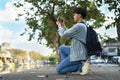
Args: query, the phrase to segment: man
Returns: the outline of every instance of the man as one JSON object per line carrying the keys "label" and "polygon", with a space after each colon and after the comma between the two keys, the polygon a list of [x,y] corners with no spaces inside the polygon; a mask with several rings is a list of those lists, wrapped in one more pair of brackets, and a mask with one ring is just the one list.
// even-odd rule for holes
{"label": "man", "polygon": [[80,40],[85,43],[86,43],[86,39],[87,31],[86,25],[80,22],[85,22],[84,20],[87,15],[87,10],[84,8],[75,8],[74,11],[74,21],[77,23],[75,24],[69,29],[66,28],[65,25],[64,19],[60,20],[59,18],[56,22],[56,25],[57,23],[59,30],[58,28],[58,32],[61,37],[69,38],[73,39],[71,41],[71,46],[60,46],[59,51],[60,51],[61,59],[62,59],[60,63],[57,67],[56,69],[59,74],[64,74],[70,72],[75,72],[79,71],[81,75],[84,75],[88,73],[88,69],[89,65],[87,58],[88,59],[87,51],[85,46],[78,40]]}

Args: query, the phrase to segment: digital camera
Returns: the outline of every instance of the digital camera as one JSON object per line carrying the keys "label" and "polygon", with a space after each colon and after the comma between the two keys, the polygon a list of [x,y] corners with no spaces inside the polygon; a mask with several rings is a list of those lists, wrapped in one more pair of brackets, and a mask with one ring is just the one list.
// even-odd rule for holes
{"label": "digital camera", "polygon": [[64,20],[63,19],[60,15],[57,19],[57,21],[61,22],[62,24]]}

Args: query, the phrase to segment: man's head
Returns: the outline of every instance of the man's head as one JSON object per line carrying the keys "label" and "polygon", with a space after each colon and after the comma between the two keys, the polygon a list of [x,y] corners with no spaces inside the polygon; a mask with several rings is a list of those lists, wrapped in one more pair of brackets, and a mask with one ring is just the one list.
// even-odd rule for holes
{"label": "man's head", "polygon": [[85,8],[78,7],[74,9],[74,21],[77,22],[78,22],[79,19],[85,19],[87,15],[87,9]]}

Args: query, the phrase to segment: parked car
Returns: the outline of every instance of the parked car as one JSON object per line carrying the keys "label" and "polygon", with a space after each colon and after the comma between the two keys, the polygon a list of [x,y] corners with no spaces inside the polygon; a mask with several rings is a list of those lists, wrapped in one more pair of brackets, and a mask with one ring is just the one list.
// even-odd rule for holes
{"label": "parked car", "polygon": [[90,63],[98,64],[99,63],[105,63],[105,60],[101,58],[91,58],[90,61]]}
{"label": "parked car", "polygon": [[112,62],[116,64],[120,64],[120,56],[115,56],[112,58]]}

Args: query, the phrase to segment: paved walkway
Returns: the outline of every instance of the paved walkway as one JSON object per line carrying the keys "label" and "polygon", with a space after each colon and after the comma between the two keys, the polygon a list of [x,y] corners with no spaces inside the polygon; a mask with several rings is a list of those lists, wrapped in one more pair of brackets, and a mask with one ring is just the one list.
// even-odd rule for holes
{"label": "paved walkway", "polygon": [[27,71],[19,72],[5,74],[2,74],[2,78],[0,78],[0,80],[120,80],[120,67],[116,66],[112,67],[113,66],[100,66],[90,65],[90,69],[88,74],[85,76],[80,76],[79,73],[63,75],[60,75],[55,72],[55,66],[44,66],[37,69],[25,70]]}

